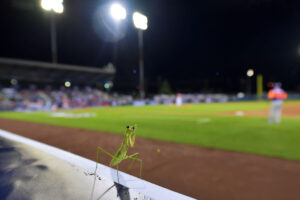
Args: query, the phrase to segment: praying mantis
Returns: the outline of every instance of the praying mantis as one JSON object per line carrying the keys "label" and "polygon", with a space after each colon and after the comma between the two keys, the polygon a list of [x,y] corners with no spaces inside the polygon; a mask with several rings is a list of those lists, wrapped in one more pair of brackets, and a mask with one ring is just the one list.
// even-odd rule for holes
{"label": "praying mantis", "polygon": [[100,151],[106,154],[112,158],[112,159],[110,162],[109,166],[116,166],[117,168],[117,172],[118,184],[119,182],[119,177],[118,173],[119,169],[118,165],[124,160],[128,159],[132,159],[132,161],[129,167],[130,168],[131,168],[134,162],[137,161],[140,163],[140,178],[142,174],[142,160],[136,157],[140,154],[139,153],[135,153],[131,155],[127,155],[127,150],[128,152],[129,147],[133,148],[135,142],[136,130],[136,125],[133,126],[127,126],[126,129],[123,140],[117,151],[116,151],[114,155],[111,154],[102,148],[100,147],[97,148],[97,156],[96,167],[95,172],[96,172],[99,159],[99,151]]}

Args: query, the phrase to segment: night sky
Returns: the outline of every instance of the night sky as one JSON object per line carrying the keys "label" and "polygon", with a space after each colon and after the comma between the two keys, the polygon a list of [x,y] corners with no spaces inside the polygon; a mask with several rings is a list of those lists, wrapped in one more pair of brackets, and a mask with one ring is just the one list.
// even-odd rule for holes
{"label": "night sky", "polygon": [[[218,0],[196,1],[170,0],[134,0],[122,1],[128,9],[128,16],[122,27],[123,37],[116,43],[112,42],[106,29],[99,21],[99,12],[104,12],[106,4],[113,1],[87,0],[65,0],[65,13],[56,17],[57,30],[58,62],[69,64],[101,67],[114,60],[117,66],[117,72],[114,90],[122,92],[136,89],[138,82],[138,41],[137,32],[131,21],[131,13],[137,10],[148,16],[149,22],[149,28],[144,33],[144,50],[146,87],[148,92],[156,93],[163,80],[169,80],[173,92],[224,92],[233,93],[245,90],[246,70],[252,67],[256,73],[263,73],[265,86],[268,81],[281,81],[284,88],[290,91],[300,91],[300,0]],[[0,57],[4,57],[44,61],[51,62],[50,43],[50,22],[49,14],[42,10],[38,0],[0,0],[1,13],[0,26]],[[113,54],[115,44],[117,48],[117,53]],[[253,89],[255,82],[253,78]]]}

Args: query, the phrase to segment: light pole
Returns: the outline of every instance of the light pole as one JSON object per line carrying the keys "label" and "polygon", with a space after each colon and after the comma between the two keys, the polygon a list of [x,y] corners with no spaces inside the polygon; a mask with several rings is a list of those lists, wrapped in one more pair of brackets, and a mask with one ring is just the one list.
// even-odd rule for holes
{"label": "light pole", "polygon": [[133,15],[133,22],[135,26],[138,30],[138,34],[139,52],[139,73],[140,91],[140,97],[143,99],[145,97],[144,84],[144,69],[143,50],[143,31],[147,29],[148,27],[148,20],[146,16],[138,12],[134,12]]}
{"label": "light pole", "polygon": [[41,0],[41,6],[44,10],[49,11],[50,11],[51,18],[50,21],[50,25],[51,43],[51,47],[52,61],[53,63],[57,63],[57,54],[56,35],[56,30],[55,17],[55,13],[60,14],[64,12],[63,0]]}
{"label": "light pole", "polygon": [[251,77],[254,76],[254,70],[252,69],[248,69],[247,72],[247,78],[248,76],[247,83],[247,92],[249,96],[251,93]]}
{"label": "light pole", "polygon": [[[119,22],[126,19],[127,13],[126,8],[122,5],[118,3],[113,3],[110,7],[110,13],[111,17],[115,20],[116,23],[120,23]],[[115,41],[114,45],[113,46],[113,60],[112,58],[113,65],[117,66],[116,65],[117,55],[117,47],[118,41]]]}

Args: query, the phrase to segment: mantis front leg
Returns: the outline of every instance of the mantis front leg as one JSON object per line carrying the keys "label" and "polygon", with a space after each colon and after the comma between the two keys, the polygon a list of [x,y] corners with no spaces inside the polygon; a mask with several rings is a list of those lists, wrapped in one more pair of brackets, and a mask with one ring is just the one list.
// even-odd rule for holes
{"label": "mantis front leg", "polygon": [[114,158],[114,156],[102,148],[100,147],[97,148],[97,155],[96,164],[96,168],[95,172],[97,170],[97,166],[98,162],[99,158],[98,160],[99,156],[99,151],[101,151],[111,157]]}

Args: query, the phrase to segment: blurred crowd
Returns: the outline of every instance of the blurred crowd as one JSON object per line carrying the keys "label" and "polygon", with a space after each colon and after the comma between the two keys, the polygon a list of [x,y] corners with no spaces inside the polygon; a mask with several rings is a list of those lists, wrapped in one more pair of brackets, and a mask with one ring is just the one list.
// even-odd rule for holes
{"label": "blurred crowd", "polygon": [[203,102],[207,103],[218,102],[226,102],[229,100],[229,96],[224,94],[179,94],[167,95],[161,94],[163,95],[155,95],[153,99],[157,104],[172,104],[176,103],[176,99],[178,102],[178,98],[181,98],[182,103],[198,103]]}
{"label": "blurred crowd", "polygon": [[35,110],[53,110],[62,109],[79,108],[101,106],[133,105],[138,106],[142,105],[171,104],[175,104],[180,97],[180,102],[185,103],[197,103],[204,102],[208,103],[215,102],[227,102],[229,99],[228,95],[218,94],[205,95],[201,94],[188,94],[166,95],[156,95],[151,98],[145,99],[143,100],[137,99],[130,95],[121,95],[116,93],[112,94],[88,87],[80,89],[76,87],[72,88],[65,88],[65,87],[56,90],[50,89],[30,89],[20,90],[12,88],[6,88],[0,89],[0,110],[34,111]]}
{"label": "blurred crowd", "polygon": [[22,90],[17,90],[13,88],[5,88],[0,91],[0,110],[16,110],[20,111],[37,110],[55,110],[60,109],[79,108],[99,106],[127,105],[131,104],[133,100],[130,95],[121,95],[115,94],[111,95],[105,92],[95,89],[88,87],[81,89],[75,87],[71,89],[67,88],[62,88],[58,90],[45,89],[43,90],[34,89]]}

